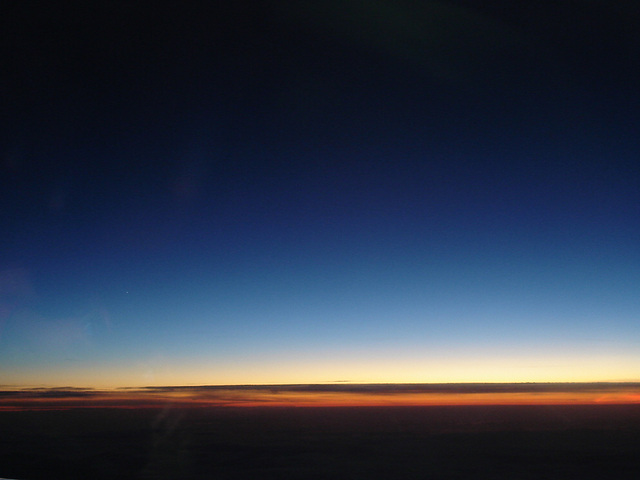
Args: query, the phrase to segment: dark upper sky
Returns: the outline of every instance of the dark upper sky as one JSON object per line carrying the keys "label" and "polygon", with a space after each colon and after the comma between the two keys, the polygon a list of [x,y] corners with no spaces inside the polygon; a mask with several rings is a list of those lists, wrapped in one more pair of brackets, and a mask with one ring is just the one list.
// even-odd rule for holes
{"label": "dark upper sky", "polygon": [[[608,337],[606,352],[636,347],[638,304],[639,185],[638,153],[640,19],[633,2],[590,1],[545,3],[500,1],[225,2],[179,3],[108,2],[39,6],[7,1],[1,6],[3,123],[2,128],[0,247],[3,341],[12,359],[9,371],[35,379],[43,364],[69,369],[68,359],[113,367],[113,357],[129,358],[147,331],[161,332],[138,357],[196,360],[183,353],[216,330],[216,341],[232,345],[228,364],[255,350],[275,364],[292,361],[291,344],[310,353],[309,364],[358,346],[362,355],[388,347],[420,351],[420,337],[450,352],[480,347],[480,357],[533,337],[532,351],[540,352],[550,326],[557,329],[555,351],[563,351],[564,340],[582,356],[594,338]],[[33,329],[50,333],[62,320],[80,328],[79,341],[34,341]],[[617,380],[640,375],[640,362],[629,365],[610,374]],[[584,331],[592,332],[584,344],[574,341]],[[414,375],[429,382],[429,370]],[[406,364],[423,365],[413,356]]]}

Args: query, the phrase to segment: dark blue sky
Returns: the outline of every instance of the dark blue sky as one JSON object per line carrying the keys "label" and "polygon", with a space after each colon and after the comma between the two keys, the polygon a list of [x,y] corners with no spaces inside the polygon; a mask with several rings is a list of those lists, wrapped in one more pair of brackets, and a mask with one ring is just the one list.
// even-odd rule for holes
{"label": "dark blue sky", "polygon": [[2,162],[0,382],[11,384],[139,385],[146,384],[353,381],[422,381],[637,380],[639,376],[640,176],[638,165],[640,94],[637,63],[640,46],[634,2],[517,2],[352,2],[277,2],[264,6],[190,2],[187,6],[117,2],[35,8],[11,1],[2,7],[3,98]]}

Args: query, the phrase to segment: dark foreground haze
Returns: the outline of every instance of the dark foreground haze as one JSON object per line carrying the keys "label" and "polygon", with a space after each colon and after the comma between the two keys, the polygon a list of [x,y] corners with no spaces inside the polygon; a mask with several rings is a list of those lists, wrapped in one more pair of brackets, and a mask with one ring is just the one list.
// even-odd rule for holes
{"label": "dark foreground haze", "polygon": [[166,478],[221,479],[420,478],[453,479],[561,479],[640,478],[640,405],[588,405],[486,406],[372,407],[168,408],[139,409],[107,408],[48,411],[6,411],[0,413],[0,476],[28,480],[51,479],[121,478],[144,479]]}

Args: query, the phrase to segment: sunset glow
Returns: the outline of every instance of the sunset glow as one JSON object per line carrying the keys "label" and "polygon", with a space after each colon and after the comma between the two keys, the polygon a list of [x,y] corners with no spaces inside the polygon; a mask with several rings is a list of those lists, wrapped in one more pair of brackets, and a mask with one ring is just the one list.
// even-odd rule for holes
{"label": "sunset glow", "polygon": [[0,410],[10,411],[23,410],[61,410],[89,408],[159,408],[256,407],[351,407],[503,405],[577,405],[600,404],[631,404],[640,403],[640,385],[636,384],[550,384],[347,384],[325,385],[267,385],[168,387],[150,387],[142,389],[124,389],[109,391],[86,389],[25,389],[0,392]]}

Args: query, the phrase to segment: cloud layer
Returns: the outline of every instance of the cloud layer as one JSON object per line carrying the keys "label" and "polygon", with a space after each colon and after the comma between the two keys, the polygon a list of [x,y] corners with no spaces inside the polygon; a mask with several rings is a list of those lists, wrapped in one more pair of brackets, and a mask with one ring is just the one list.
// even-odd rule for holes
{"label": "cloud layer", "polygon": [[486,383],[444,384],[341,384],[173,386],[156,386],[133,389],[101,390],[77,388],[40,388],[13,390],[9,389],[0,390],[0,410],[39,410],[85,408],[157,408],[170,406],[181,407],[230,407],[291,406],[295,407],[332,406],[418,406],[441,405],[482,405],[591,404],[595,403],[612,404],[640,403],[640,383],[512,383],[508,384]]}

